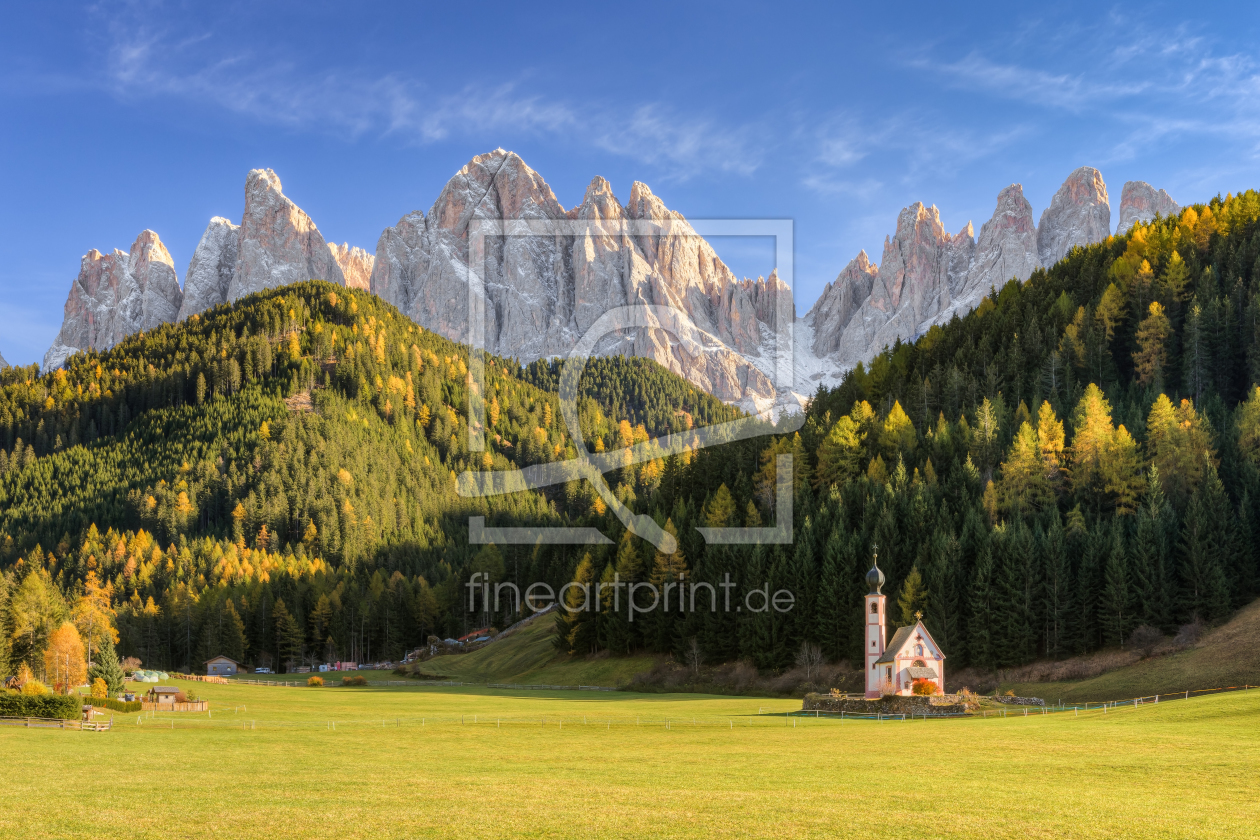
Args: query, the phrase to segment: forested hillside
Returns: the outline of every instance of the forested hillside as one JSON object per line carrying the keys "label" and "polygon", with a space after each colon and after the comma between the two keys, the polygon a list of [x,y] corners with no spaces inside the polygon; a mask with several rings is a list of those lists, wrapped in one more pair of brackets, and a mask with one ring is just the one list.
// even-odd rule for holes
{"label": "forested hillside", "polygon": [[[715,581],[727,570],[743,585],[764,581],[797,593],[796,608],[786,614],[687,615],[664,632],[630,629],[611,616],[583,616],[569,631],[574,647],[657,645],[695,635],[709,659],[748,657],[762,667],[785,667],[804,642],[818,642],[829,657],[861,656],[863,574],[877,545],[894,616],[906,623],[919,609],[955,668],[1007,666],[1122,644],[1143,623],[1171,633],[1187,623],[1218,621],[1259,593],[1257,513],[1260,496],[1260,195],[1251,191],[1192,208],[1074,252],[1058,264],[996,291],[968,316],[934,328],[913,344],[896,345],[848,374],[840,388],[816,393],[801,433],[776,445],[797,454],[796,543],[748,550],[705,546],[684,524],[769,517],[767,452],[757,440],[701,452],[676,481],[662,487],[658,510],[672,511],[696,579]],[[599,578],[604,559],[593,554],[592,576]]]}
{"label": "forested hillside", "polygon": [[[117,627],[120,651],[156,667],[193,667],[218,652],[249,662],[395,658],[433,633],[443,636],[471,630],[460,587],[474,568],[521,580],[566,580],[574,564],[565,551],[468,546],[467,515],[487,515],[491,525],[603,522],[605,508],[588,486],[486,499],[460,499],[454,477],[467,468],[523,466],[574,455],[554,396],[530,385],[515,362],[490,358],[486,370],[489,452],[467,452],[468,349],[424,331],[374,296],[313,282],[258,295],[127,340],[108,352],[75,355],[66,369],[39,378],[34,368],[5,370],[0,378],[0,618],[4,623],[0,672],[27,662],[38,672],[46,637],[67,617],[95,616],[98,637],[103,610]],[[648,438],[642,417],[658,432],[685,427],[692,417],[733,417],[731,410],[656,366],[592,366],[581,407],[587,441],[609,449]],[[659,461],[622,476],[648,496],[662,473]],[[622,395],[604,383],[606,369],[635,384]],[[86,611],[85,591],[106,608]]]}

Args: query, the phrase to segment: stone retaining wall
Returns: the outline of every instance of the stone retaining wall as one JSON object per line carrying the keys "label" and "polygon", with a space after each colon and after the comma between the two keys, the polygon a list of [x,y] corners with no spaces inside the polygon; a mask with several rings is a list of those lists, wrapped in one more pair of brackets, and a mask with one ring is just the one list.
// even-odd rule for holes
{"label": "stone retaining wall", "polygon": [[1045,699],[1039,698],[994,695],[991,699],[995,701],[1006,705],[1035,706],[1044,707],[1046,704]]}
{"label": "stone retaining wall", "polygon": [[806,711],[818,711],[835,713],[904,715],[925,716],[938,716],[960,714],[970,711],[966,703],[932,702],[932,698],[895,696],[882,698],[878,700],[850,699],[837,698],[822,694],[810,693],[805,696],[802,709]]}

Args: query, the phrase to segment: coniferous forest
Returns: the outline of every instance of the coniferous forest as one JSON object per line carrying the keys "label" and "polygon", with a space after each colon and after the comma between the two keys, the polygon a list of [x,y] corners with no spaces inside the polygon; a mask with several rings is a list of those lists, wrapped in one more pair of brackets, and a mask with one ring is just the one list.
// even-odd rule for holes
{"label": "coniferous forest", "polygon": [[[468,349],[423,330],[373,296],[315,281],[262,293],[70,360],[64,370],[41,376],[34,367],[0,370],[0,673],[38,667],[50,635],[71,619],[93,651],[110,646],[153,667],[195,670],[213,654],[282,668],[309,661],[394,659],[425,641],[520,618],[515,602],[468,604],[468,580],[516,583],[703,582],[794,593],[790,610],[652,610],[631,621],[622,589],[604,588],[599,611],[559,612],[557,646],[571,653],[683,652],[693,640],[710,663],[744,659],[768,671],[788,667],[803,643],[815,643],[833,660],[861,654],[863,578],[876,544],[897,618],[920,611],[954,667],[1002,667],[1124,644],[1134,629],[1221,621],[1260,590],[1260,388],[1260,195],[1249,190],[1137,227],[995,291],[973,312],[886,351],[812,399],[801,430],[630,464],[606,476],[620,499],[678,536],[679,552],[667,556],[625,530],[585,482],[485,499],[458,496],[455,477],[469,469],[511,469],[575,456],[556,399],[559,365],[488,358],[484,399],[488,451],[468,452]],[[587,363],[579,412],[588,447],[607,452],[738,415],[649,360],[608,358]],[[788,545],[708,546],[696,527],[773,525],[775,453],[794,454],[794,541]],[[468,545],[468,516],[485,516],[487,526],[588,525],[613,538],[611,545]]]}

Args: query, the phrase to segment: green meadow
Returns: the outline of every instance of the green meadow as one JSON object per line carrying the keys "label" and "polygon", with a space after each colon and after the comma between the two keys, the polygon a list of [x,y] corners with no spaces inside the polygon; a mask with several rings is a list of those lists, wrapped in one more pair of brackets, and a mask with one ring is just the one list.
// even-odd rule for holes
{"label": "green meadow", "polygon": [[820,837],[905,835],[926,838],[1209,838],[1253,835],[1260,820],[1260,690],[1087,714],[880,723],[785,717],[800,701],[686,695],[368,687],[293,688],[234,684],[197,686],[213,705],[210,715],[117,716],[108,734],[0,728],[0,837],[252,838],[261,837]]}
{"label": "green meadow", "polygon": [[563,685],[621,686],[625,684],[636,674],[651,669],[657,657],[647,655],[586,658],[558,654],[555,645],[555,623],[553,615],[546,615],[537,619],[510,636],[467,654],[439,656],[421,663],[420,669],[427,674],[454,681]]}

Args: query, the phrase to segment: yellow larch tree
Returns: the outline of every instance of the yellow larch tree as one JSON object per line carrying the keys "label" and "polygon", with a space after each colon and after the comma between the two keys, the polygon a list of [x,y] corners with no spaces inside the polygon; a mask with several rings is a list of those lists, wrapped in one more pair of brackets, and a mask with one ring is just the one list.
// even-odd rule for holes
{"label": "yellow larch tree", "polygon": [[113,598],[113,586],[108,582],[102,587],[94,569],[90,569],[85,577],[83,593],[76,602],[72,610],[72,619],[86,645],[87,661],[90,667],[94,655],[106,643],[115,644],[120,640],[113,623],[117,614],[112,604]]}
{"label": "yellow larch tree", "polygon": [[67,694],[74,688],[86,683],[87,667],[83,642],[74,624],[66,620],[49,638],[49,642],[44,654],[45,670],[48,680]]}
{"label": "yellow larch tree", "polygon": [[1000,468],[999,503],[1002,509],[1019,515],[1041,509],[1054,498],[1047,477],[1037,432],[1029,422],[1023,422],[1020,426],[1005,461]]}
{"label": "yellow larch tree", "polygon": [[1152,301],[1148,308],[1148,316],[1140,322],[1136,335],[1138,350],[1132,354],[1135,366],[1135,374],[1140,384],[1159,387],[1162,383],[1163,373],[1167,363],[1167,341],[1172,327],[1163,307],[1158,301]]}

